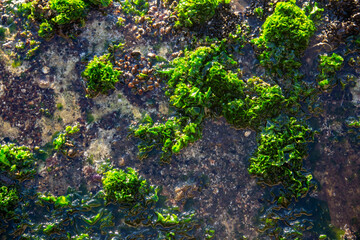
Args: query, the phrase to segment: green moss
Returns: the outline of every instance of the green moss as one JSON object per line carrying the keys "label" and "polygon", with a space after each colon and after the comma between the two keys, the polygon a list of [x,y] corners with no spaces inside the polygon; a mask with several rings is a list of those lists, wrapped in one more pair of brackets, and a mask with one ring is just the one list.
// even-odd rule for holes
{"label": "green moss", "polygon": [[215,9],[219,6],[219,0],[180,0],[176,8],[176,11],[178,16],[178,20],[175,25],[176,26],[192,27],[193,25],[202,24],[212,18],[215,13]]}
{"label": "green moss", "polygon": [[140,199],[143,199],[151,190],[151,188],[145,179],[141,178],[135,170],[129,167],[126,172],[122,170],[118,170],[114,169],[106,172],[105,177],[102,182],[105,194],[105,199],[110,202],[127,203],[133,203]]}
{"label": "green moss", "polygon": [[[259,182],[272,186],[282,184],[286,190],[286,196],[289,200],[293,197],[297,198],[305,194],[309,191],[312,176],[304,173],[302,163],[304,158],[307,156],[306,143],[312,140],[313,132],[305,125],[293,118],[281,117],[273,121],[269,121],[258,137],[258,149],[250,160],[250,165],[248,169],[250,174],[257,176]],[[283,201],[281,199],[278,205],[282,205]]]}
{"label": "green moss", "polygon": [[281,2],[277,3],[273,14],[268,17],[262,27],[262,31],[260,37],[251,41],[263,51],[259,56],[260,63],[272,74],[281,76],[283,75],[292,76],[295,70],[300,67],[299,57],[306,48],[310,38],[313,34],[315,30],[314,22],[295,4],[295,0],[292,0],[287,2]]}
{"label": "green moss", "polygon": [[89,63],[86,67],[85,71],[82,73],[82,77],[85,79],[87,88],[87,97],[93,97],[99,94],[99,93],[106,94],[108,93],[108,91],[115,88],[115,84],[119,81],[119,77],[122,73],[122,72],[114,69],[112,64],[109,60],[110,54],[107,54],[100,57],[95,56],[93,60],[89,62]]}
{"label": "green moss", "polygon": [[18,203],[19,199],[19,197],[16,190],[14,189],[8,188],[7,186],[3,186],[1,187],[0,188],[0,216],[7,218],[14,214],[14,209]]}

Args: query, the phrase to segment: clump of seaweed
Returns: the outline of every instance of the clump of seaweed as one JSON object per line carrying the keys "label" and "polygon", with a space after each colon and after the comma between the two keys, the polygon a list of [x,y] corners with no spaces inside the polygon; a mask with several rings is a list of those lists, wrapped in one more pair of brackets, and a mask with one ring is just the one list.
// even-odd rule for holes
{"label": "clump of seaweed", "polygon": [[260,64],[264,66],[269,73],[276,76],[283,76],[293,77],[296,71],[301,65],[299,58],[307,46],[310,38],[314,34],[315,28],[313,21],[306,15],[304,11],[297,6],[295,0],[289,0],[291,1],[277,3],[273,14],[267,18],[262,27],[262,31],[260,37],[252,40],[252,42],[263,51],[259,55]]}
{"label": "clump of seaweed", "polygon": [[150,194],[148,193],[152,190],[158,191],[153,187],[149,186],[146,180],[139,177],[138,173],[132,168],[128,168],[126,172],[122,170],[113,169],[108,171],[104,173],[105,176],[102,181],[105,194],[105,199],[109,202],[113,201],[120,203],[133,203],[139,199],[143,199],[145,195]]}
{"label": "clump of seaweed", "polygon": [[21,4],[19,7],[18,13],[26,17],[31,21],[39,24],[38,35],[46,39],[51,39],[55,33],[65,36],[64,33],[68,32],[72,25],[76,24],[82,26],[85,21],[86,16],[90,9],[94,7],[108,7],[112,2],[112,0],[90,0],[86,1],[80,0],[54,0],[44,1],[34,0],[36,1],[27,0],[26,2]]}
{"label": "clump of seaweed", "polygon": [[115,88],[115,84],[119,81],[119,77],[122,73],[122,72],[113,68],[113,65],[110,60],[110,53],[100,56],[101,57],[94,56],[93,60],[90,61],[82,74],[82,76],[86,82],[86,90],[87,92],[86,97],[96,97],[99,93],[106,94],[108,93],[108,91]]}
{"label": "clump of seaweed", "polygon": [[14,215],[14,210],[18,203],[19,199],[18,193],[17,193],[16,189],[9,187],[5,186],[1,186],[3,187],[0,187],[0,216],[2,216],[4,218],[8,218]]}
{"label": "clump of seaweed", "polygon": [[58,151],[62,149],[63,149],[64,145],[69,141],[68,138],[71,135],[78,133],[80,130],[78,126],[79,125],[74,125],[76,126],[68,126],[66,127],[64,132],[58,133],[58,134],[53,140],[53,145],[54,149]]}
{"label": "clump of seaweed", "polygon": [[306,145],[308,142],[312,140],[313,134],[312,130],[305,125],[294,118],[292,118],[281,116],[278,118],[267,122],[267,124],[262,130],[258,137],[258,147],[255,153],[250,159],[249,173],[250,173],[258,178],[259,182],[272,186],[282,184],[286,190],[284,195],[288,200],[292,197],[298,198],[304,195],[309,191],[312,175],[308,174],[305,174],[302,163],[304,158],[307,156]]}
{"label": "clump of seaweed", "polygon": [[19,180],[23,180],[27,178],[32,176],[36,172],[34,168],[33,170],[34,162],[33,155],[30,151],[30,149],[24,146],[17,146],[14,144],[9,144],[5,145],[0,145],[0,171],[6,172],[9,177]]}
{"label": "clump of seaweed", "polygon": [[[31,200],[21,209],[28,212],[28,216],[20,221],[16,226],[23,229],[13,234],[16,236],[20,236],[25,239],[53,238],[80,239],[95,239],[101,236],[124,239],[128,238],[135,239],[143,238],[150,239],[156,236],[157,239],[194,239],[196,232],[194,231],[199,224],[193,212],[180,212],[176,208],[172,208],[158,204],[158,187],[149,185],[147,181],[139,176],[137,172],[132,168],[128,168],[127,172],[116,169],[111,169],[104,174],[104,179],[103,183],[104,191],[99,191],[94,195],[87,192],[80,192],[69,188],[67,195],[58,196],[48,193],[38,193],[35,200]],[[46,215],[46,219],[37,217],[39,213]]]}
{"label": "clump of seaweed", "polygon": [[344,59],[339,55],[335,53],[334,53],[330,56],[326,55],[328,54],[320,55],[320,59],[319,68],[320,73],[317,80],[320,87],[325,90],[332,86],[336,84],[335,78],[336,72],[340,70],[343,64]]}
{"label": "clump of seaweed", "polygon": [[132,128],[132,134],[144,141],[139,146],[141,158],[145,156],[154,148],[162,150],[161,158],[166,161],[174,154],[201,137],[202,125],[204,118],[212,116],[223,116],[236,127],[257,129],[266,122],[266,118],[275,117],[280,113],[280,106],[286,104],[285,99],[279,86],[269,84],[256,77],[248,79],[246,83],[238,78],[237,74],[229,69],[237,63],[226,53],[226,41],[207,47],[200,47],[192,51],[186,51],[183,57],[179,57],[173,60],[171,67],[160,71],[168,77],[168,89],[166,93],[170,99],[170,104],[177,108],[177,116],[169,119],[164,123],[154,123],[150,117],[146,116],[142,124]]}
{"label": "clump of seaweed", "polygon": [[175,26],[190,27],[197,24],[202,24],[212,18],[215,13],[215,10],[221,2],[218,0],[180,0],[176,8],[178,19],[175,24]]}

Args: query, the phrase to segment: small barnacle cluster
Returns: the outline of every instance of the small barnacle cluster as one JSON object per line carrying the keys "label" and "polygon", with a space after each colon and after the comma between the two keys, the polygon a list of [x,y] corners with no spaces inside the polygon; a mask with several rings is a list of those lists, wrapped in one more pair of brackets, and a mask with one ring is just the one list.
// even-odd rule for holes
{"label": "small barnacle cluster", "polygon": [[123,75],[124,82],[131,90],[135,94],[141,95],[147,91],[151,91],[159,87],[162,79],[155,75],[154,65],[156,62],[156,55],[150,53],[148,57],[144,57],[140,52],[136,51],[131,52],[123,53],[115,63],[115,68],[123,72],[122,77]]}
{"label": "small barnacle cluster", "polygon": [[173,31],[173,27],[175,20],[175,16],[171,16],[171,11],[167,9],[160,10],[155,6],[151,6],[146,14],[136,17],[135,20],[136,25],[133,25],[132,22],[133,19],[131,15],[127,15],[118,18],[118,25],[122,26],[126,29],[131,33],[134,34],[136,39],[140,39],[145,37],[158,39],[163,38],[170,35]]}

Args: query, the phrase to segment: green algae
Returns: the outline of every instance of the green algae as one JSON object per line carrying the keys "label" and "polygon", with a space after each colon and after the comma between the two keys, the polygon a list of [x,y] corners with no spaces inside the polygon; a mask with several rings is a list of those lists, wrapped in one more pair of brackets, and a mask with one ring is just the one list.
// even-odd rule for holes
{"label": "green algae", "polygon": [[5,217],[3,218],[8,218],[16,213],[13,212],[18,203],[19,199],[18,193],[17,193],[16,189],[5,186],[1,186],[0,189],[0,216]]}
{"label": "green algae", "polygon": [[297,69],[301,66],[299,58],[308,45],[310,37],[314,34],[315,28],[313,21],[307,16],[306,16],[304,11],[297,6],[295,0],[292,0],[287,2],[280,2],[276,4],[274,13],[267,18],[262,27],[262,31],[260,37],[252,40],[252,41],[261,51],[259,56],[260,64],[265,67],[270,74],[277,76],[284,76],[292,77]]}
{"label": "green algae", "polygon": [[132,128],[132,135],[143,140],[139,147],[140,155],[144,156],[154,148],[160,148],[162,153],[161,159],[167,161],[171,155],[177,153],[189,144],[200,138],[202,129],[201,124],[206,117],[217,116],[224,116],[230,124],[238,128],[251,128],[257,130],[265,123],[267,118],[276,117],[281,111],[281,106],[286,106],[286,101],[279,86],[273,86],[256,77],[243,81],[230,68],[237,63],[226,53],[225,42],[222,42],[218,45],[214,44],[210,47],[200,47],[192,51],[186,51],[183,57],[175,58],[168,68],[160,71],[167,76],[167,94],[170,99],[170,104],[176,108],[178,116],[168,119],[166,123],[156,123],[148,116],[144,118],[144,123]]}
{"label": "green algae", "polygon": [[132,203],[139,199],[144,198],[145,195],[149,194],[150,191],[155,191],[155,195],[158,190],[148,185],[147,181],[145,179],[141,179],[136,171],[132,168],[128,168],[127,171],[113,169],[104,173],[105,177],[102,181],[105,194],[105,199],[110,202],[113,201],[120,203]]}
{"label": "green algae", "polygon": [[3,171],[7,173],[9,177],[19,180],[23,180],[27,178],[32,176],[36,172],[33,168],[34,164],[33,154],[30,151],[30,149],[24,146],[17,146],[14,144],[8,144],[6,145],[0,145],[0,171]]}
{"label": "green algae", "polygon": [[58,151],[62,149],[68,140],[68,137],[71,135],[78,133],[80,130],[78,126],[79,125],[74,125],[76,126],[68,126],[66,127],[64,132],[58,133],[56,137],[54,138],[52,144],[53,142],[53,148]]}
{"label": "green algae", "polygon": [[100,93],[105,94],[110,90],[115,88],[115,84],[119,81],[119,77],[122,72],[113,68],[113,66],[109,59],[110,59],[110,53],[100,56],[101,57],[94,56],[93,60],[90,61],[86,67],[82,75],[86,82],[87,92],[87,97],[94,97]]}
{"label": "green algae", "polygon": [[[21,236],[22,239],[96,239],[101,236],[117,239],[123,239],[127,238],[134,239],[142,238],[151,239],[165,239],[165,237],[170,237],[167,239],[194,239],[195,229],[199,224],[193,212],[180,212],[175,208],[171,208],[157,203],[159,199],[157,195],[158,187],[147,185],[147,189],[152,191],[146,191],[136,197],[131,199],[132,204],[126,204],[123,200],[129,201],[129,197],[124,198],[109,202],[109,194],[108,190],[109,185],[109,181],[113,181],[114,173],[118,173],[123,170],[112,169],[110,174],[109,170],[104,176],[105,180],[103,182],[104,191],[99,191],[94,195],[90,193],[77,191],[73,189],[69,189],[67,195],[55,196],[49,193],[37,193],[37,196],[28,198],[27,203],[21,205],[22,211],[28,213],[26,218],[23,218],[13,227],[22,230],[13,232],[8,228],[8,233],[16,237]],[[136,188],[133,181],[121,183],[125,189]],[[137,177],[139,179],[138,173],[134,169],[128,168],[127,173]],[[46,217],[39,217],[39,214]],[[116,175],[115,179],[120,179]],[[145,182],[147,181],[141,178]]]}
{"label": "green algae", "polygon": [[249,173],[257,177],[259,182],[272,186],[280,184],[284,184],[285,195],[278,200],[279,205],[284,205],[285,198],[290,199],[293,197],[298,198],[304,195],[309,191],[312,175],[308,174],[304,171],[302,163],[304,158],[307,156],[306,145],[308,142],[312,140],[313,134],[310,128],[295,119],[281,116],[277,119],[268,122],[261,132],[258,137],[258,147],[255,153],[250,159]]}
{"label": "green algae", "polygon": [[145,0],[126,0],[122,1],[118,0],[120,2],[122,10],[126,15],[132,16],[136,15],[140,16],[144,16],[148,12],[149,8],[149,1]]}
{"label": "green algae", "polygon": [[326,55],[328,54],[320,55],[319,69],[320,73],[317,80],[320,87],[324,90],[336,85],[336,83],[337,83],[335,78],[337,71],[339,71],[342,67],[344,59],[339,55],[335,53],[334,53],[330,56]]}
{"label": "green algae", "polygon": [[192,27],[193,25],[202,24],[212,18],[215,13],[215,10],[221,2],[218,0],[180,0],[176,8],[178,19],[175,24],[175,26]]}
{"label": "green algae", "polygon": [[[70,37],[72,35],[69,31],[72,25],[76,24],[80,26],[84,25],[85,20],[88,13],[92,8],[107,7],[111,5],[113,0],[85,0],[87,1],[79,0],[51,0],[44,2],[37,0],[27,0],[26,2],[19,5],[18,14],[23,16],[32,22],[39,26],[38,35],[45,39],[51,39],[55,33],[65,36],[68,32]],[[30,27],[32,23],[28,22],[28,27]]]}

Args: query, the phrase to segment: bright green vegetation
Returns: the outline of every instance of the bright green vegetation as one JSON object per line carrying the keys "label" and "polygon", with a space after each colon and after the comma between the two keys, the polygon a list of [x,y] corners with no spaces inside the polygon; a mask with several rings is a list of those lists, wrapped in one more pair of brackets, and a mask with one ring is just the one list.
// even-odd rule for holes
{"label": "bright green vegetation", "polygon": [[55,207],[65,207],[70,205],[69,196],[59,196],[57,197],[51,194],[42,194],[38,196],[39,201],[43,201],[49,203],[54,204]]}
{"label": "bright green vegetation", "polygon": [[38,36],[48,39],[52,38],[56,32],[63,34],[68,32],[70,24],[78,24],[83,25],[87,14],[89,10],[93,7],[108,7],[112,2],[112,0],[50,0],[46,3],[41,2],[36,0],[31,2],[31,0],[27,2],[20,5],[19,9],[19,13],[24,15],[30,20],[39,24]]}
{"label": "bright green vegetation", "polygon": [[1,187],[0,188],[0,217],[4,217],[6,218],[14,214],[14,209],[18,203],[19,199],[17,192],[15,189],[8,188],[7,186],[3,186]]}
{"label": "bright green vegetation", "polygon": [[49,20],[54,23],[59,25],[68,24],[77,21],[83,18],[84,16],[85,7],[85,3],[81,0],[50,0],[49,3],[50,9],[56,12],[56,15]]}
{"label": "bright green vegetation", "polygon": [[100,93],[105,94],[110,90],[115,88],[115,84],[119,81],[119,77],[123,72],[114,69],[112,64],[109,59],[111,54],[106,54],[100,57],[94,56],[94,59],[89,62],[86,68],[82,74],[82,76],[86,82],[87,90],[87,97],[94,97]]}
{"label": "bright green vegetation", "polygon": [[315,28],[313,21],[295,4],[296,0],[289,0],[291,1],[277,3],[274,13],[268,17],[262,27],[262,32],[259,38],[253,39],[253,43],[259,47],[263,51],[259,56],[260,63],[266,68],[269,73],[278,76],[284,76],[293,77],[296,71],[300,66],[299,58],[307,46],[310,38],[314,34]]}
{"label": "bright green vegetation", "polygon": [[145,117],[143,123],[136,127],[132,128],[133,135],[144,141],[139,145],[140,155],[143,157],[154,148],[162,150],[162,160],[167,161],[173,154],[178,152],[189,144],[201,138],[201,124],[206,116],[224,116],[228,122],[239,128],[250,128],[257,129],[266,122],[266,118],[275,117],[280,113],[281,105],[285,106],[286,102],[279,86],[269,84],[256,77],[249,79],[245,82],[239,79],[235,73],[229,69],[237,63],[226,53],[224,42],[219,45],[214,44],[210,47],[200,47],[193,51],[186,51],[183,57],[177,58],[171,63],[171,67],[162,71],[168,78],[168,89],[166,93],[170,99],[170,104],[177,108],[177,116],[169,119],[164,124],[156,123],[148,116]]}
{"label": "bright green vegetation", "polygon": [[135,170],[129,167],[126,172],[122,170],[118,170],[114,169],[106,172],[105,177],[102,182],[105,193],[105,197],[107,201],[111,202],[112,201],[120,203],[133,203],[147,195],[153,190],[156,192],[159,190],[154,189],[154,187],[149,186],[146,180],[141,178]]}
{"label": "bright green vegetation", "polygon": [[68,126],[65,128],[65,132],[59,133],[56,138],[53,139],[53,146],[55,150],[61,150],[66,142],[67,142],[68,136],[72,135],[80,131],[79,127],[76,125],[74,126]]}
{"label": "bright green vegetation", "polygon": [[[16,231],[14,236],[24,239],[97,239],[102,236],[110,239],[154,239],[179,239],[194,239],[196,233],[192,230],[199,224],[193,212],[180,212],[175,208],[170,208],[158,202],[158,187],[149,186],[146,180],[141,178],[135,170],[128,168],[126,173],[121,170],[113,169],[105,173],[103,183],[104,191],[100,191],[94,195],[87,192],[79,192],[69,188],[67,195],[55,196],[49,193],[38,193],[36,199],[28,198],[27,203],[22,205],[22,212],[30,212],[25,218],[13,225],[9,232],[14,234],[14,229],[23,229],[23,231]],[[116,196],[117,199],[108,200],[111,195]],[[127,180],[121,179],[125,175]],[[38,215],[46,217],[40,219]],[[106,189],[111,188],[110,192]]]}
{"label": "bright green vegetation", "polygon": [[342,66],[344,59],[339,55],[335,53],[334,53],[330,56],[326,55],[328,54],[320,55],[320,59],[319,68],[320,73],[317,80],[319,85],[322,89],[327,89],[331,86],[334,86],[336,83],[335,78],[336,72],[340,70]]}
{"label": "bright green vegetation", "polygon": [[120,1],[121,5],[121,7],[124,13],[131,16],[137,15],[139,16],[143,16],[148,12],[149,8],[149,1],[147,0],[123,0],[125,1]]}
{"label": "bright green vegetation", "polygon": [[211,19],[215,13],[215,10],[218,6],[220,2],[219,0],[180,0],[176,8],[177,16],[178,16],[178,20],[174,26],[192,27],[193,25],[202,24],[207,21]]}
{"label": "bright green vegetation", "polygon": [[17,179],[22,180],[34,174],[36,170],[33,167],[34,162],[32,154],[28,148],[23,146],[18,147],[13,144],[6,145],[0,145],[0,170],[8,173],[9,177]]}
{"label": "bright green vegetation", "polygon": [[356,120],[355,118],[351,118],[351,120],[350,118],[347,124],[349,127],[360,128],[360,120]]}
{"label": "bright green vegetation", "polygon": [[48,39],[52,37],[53,33],[53,28],[51,24],[49,22],[45,21],[41,23],[39,27],[40,28],[38,32],[38,35],[43,38]]}
{"label": "bright green vegetation", "polygon": [[[290,197],[294,196],[296,198],[300,197],[308,192],[312,175],[305,175],[302,164],[303,160],[307,155],[306,147],[306,143],[312,140],[313,132],[305,125],[299,122],[294,118],[290,118],[282,116],[274,120],[269,121],[258,136],[258,148],[254,155],[250,159],[249,173],[250,173],[258,178],[259,182],[272,186],[282,184],[286,190],[286,197]],[[284,198],[280,198],[278,202],[282,205]]]}

